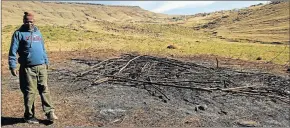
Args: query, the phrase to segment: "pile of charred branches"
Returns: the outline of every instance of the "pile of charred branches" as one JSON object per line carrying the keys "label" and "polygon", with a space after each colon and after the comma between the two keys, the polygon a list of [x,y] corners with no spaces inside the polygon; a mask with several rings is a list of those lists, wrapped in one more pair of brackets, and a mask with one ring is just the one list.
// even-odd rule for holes
{"label": "pile of charred branches", "polygon": [[[247,75],[251,79],[251,75],[256,76],[257,74],[246,72],[227,72],[227,70],[212,68],[188,62],[180,61],[174,59],[154,57],[155,56],[141,55],[142,56],[136,55],[126,54],[117,58],[113,58],[97,62],[98,63],[90,63],[90,68],[75,73],[74,77],[74,81],[88,81],[92,84],[89,86],[94,86],[103,83],[107,83],[119,85],[130,86],[155,89],[153,90],[159,93],[169,100],[169,99],[163,90],[167,88],[189,89],[190,90],[199,91],[214,92],[214,91],[239,94],[252,95],[267,97],[278,99],[289,102],[289,91],[276,89],[265,84],[264,79],[257,80],[249,79],[244,81],[238,77]],[[263,75],[261,72],[259,75]]]}

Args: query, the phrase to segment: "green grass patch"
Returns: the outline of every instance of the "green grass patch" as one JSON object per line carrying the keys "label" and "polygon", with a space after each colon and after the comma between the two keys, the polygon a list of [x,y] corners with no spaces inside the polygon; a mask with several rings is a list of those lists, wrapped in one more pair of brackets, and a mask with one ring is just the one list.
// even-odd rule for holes
{"label": "green grass patch", "polygon": [[[215,38],[210,38],[209,34],[196,31],[183,27],[178,27],[174,25],[167,25],[163,26],[153,25],[141,25],[136,27],[150,30],[153,32],[159,33],[163,36],[155,37],[145,36],[141,34],[136,36],[136,33],[128,34],[114,34],[109,32],[103,33],[99,32],[96,30],[92,31],[74,30],[69,28],[63,27],[39,26],[44,38],[47,51],[71,51],[91,49],[112,49],[125,52],[138,52],[144,54],[156,54],[168,56],[169,55],[183,56],[190,55],[206,54],[251,61],[259,61],[266,62],[276,58],[272,61],[277,64],[287,64],[289,59],[289,47],[285,47],[284,45],[279,45],[261,44],[229,42]],[[8,53],[9,48],[10,46],[11,36],[18,26],[5,26],[2,31],[2,53]],[[169,44],[175,45],[178,49],[166,49]],[[263,60],[256,60],[259,56]]]}

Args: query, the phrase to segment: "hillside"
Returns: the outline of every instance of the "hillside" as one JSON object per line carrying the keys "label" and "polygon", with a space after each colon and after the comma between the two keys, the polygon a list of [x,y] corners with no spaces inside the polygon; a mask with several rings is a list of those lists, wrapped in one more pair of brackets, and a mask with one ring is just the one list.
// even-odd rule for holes
{"label": "hillside", "polygon": [[289,42],[289,2],[285,2],[262,5],[257,5],[241,9],[237,9],[225,11],[219,11],[211,13],[202,13],[190,16],[171,16],[163,14],[159,14],[148,11],[136,6],[112,6],[97,4],[87,4],[65,3],[43,2],[12,2],[4,1],[2,8],[2,18],[3,16],[2,26],[11,25],[21,25],[23,12],[29,10],[36,13],[37,20],[37,24],[46,25],[67,25],[71,27],[76,27],[79,29],[85,27],[92,30],[103,24],[107,24],[111,21],[111,24],[146,23],[157,23],[161,24],[174,23],[189,27],[193,27],[196,29],[204,29],[218,38],[233,42],[242,42],[263,43],[284,44]]}
{"label": "hillside", "polygon": [[186,22],[182,25],[188,26],[192,26],[198,29],[203,29],[211,32],[217,37],[222,39],[226,39],[233,42],[244,42],[242,41],[257,43],[285,44],[289,43],[289,2],[271,2],[273,3],[262,5],[262,4],[249,7],[237,10],[237,9],[226,11],[219,11],[212,13],[208,13],[200,14],[188,17]]}
{"label": "hillside", "polygon": [[[211,55],[229,58],[258,62],[272,62],[278,64],[288,64],[288,47],[278,44],[286,44],[289,40],[289,15],[287,15],[289,10],[287,2],[254,6],[238,10],[220,11],[209,13],[202,13],[190,16],[177,16],[154,13],[135,6],[116,6],[84,4],[61,3],[39,2],[32,2],[24,1],[20,2],[12,1],[3,1],[2,4],[2,50],[3,53],[7,53],[9,48],[12,33],[22,24],[23,11],[30,11],[35,12],[36,18],[36,24],[42,32],[49,51],[70,51],[92,49],[111,49],[124,52],[138,52],[144,54],[151,54],[169,56]],[[168,49],[167,45],[175,45],[178,49]]]}
{"label": "hillside", "polygon": [[168,16],[163,14],[158,14],[144,10],[139,7],[133,6],[106,6],[98,4],[94,5],[88,4],[66,3],[44,2],[34,2],[24,1],[20,2],[16,1],[2,1],[2,15],[3,19],[2,21],[3,25],[17,25],[22,23],[22,17],[24,11],[31,11],[35,13],[37,20],[37,24],[46,24],[50,25],[54,24],[59,25],[66,25],[76,21],[83,22],[101,21],[120,22],[146,21],[157,22]]}

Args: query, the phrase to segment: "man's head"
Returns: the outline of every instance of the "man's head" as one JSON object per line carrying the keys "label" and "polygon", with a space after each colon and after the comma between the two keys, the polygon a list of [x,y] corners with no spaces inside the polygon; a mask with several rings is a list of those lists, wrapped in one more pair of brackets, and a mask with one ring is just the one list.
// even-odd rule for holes
{"label": "man's head", "polygon": [[28,28],[30,29],[28,30],[33,30],[34,26],[34,15],[32,13],[28,12],[24,12],[23,21],[24,25]]}

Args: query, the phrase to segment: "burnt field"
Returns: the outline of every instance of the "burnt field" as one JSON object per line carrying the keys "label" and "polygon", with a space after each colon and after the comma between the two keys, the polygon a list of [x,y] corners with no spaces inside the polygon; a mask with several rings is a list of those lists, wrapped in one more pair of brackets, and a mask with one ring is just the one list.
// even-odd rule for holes
{"label": "burnt field", "polygon": [[289,78],[275,75],[258,71],[240,71],[224,68],[211,67],[194,63],[180,61],[172,59],[155,57],[153,56],[125,54],[119,57],[103,60],[99,60],[71,59],[71,64],[76,66],[69,69],[54,69],[51,75],[59,81],[70,83],[65,86],[66,91],[80,96],[95,111],[91,116],[89,120],[101,122],[105,126],[207,126],[224,126],[228,127],[237,126],[289,126],[289,105],[290,101]]}
{"label": "burnt field", "polygon": [[[103,59],[75,57],[62,62],[52,63],[49,73],[49,81],[56,106],[56,110],[60,120],[50,125],[57,126],[120,126],[124,127],[131,126],[144,126],[175,127],[198,126],[205,127],[214,126],[233,127],[256,126],[261,127],[268,126],[285,127],[289,126],[289,114],[290,92],[289,85],[290,81],[288,76],[268,73],[257,70],[237,70],[232,68],[218,67],[214,64],[203,62],[191,62],[145,55],[124,54],[117,57],[113,57],[108,59]],[[17,78],[5,77],[2,80],[3,88],[2,98],[9,96],[8,92],[13,93],[17,93],[19,97],[18,101],[20,105],[16,107],[21,108],[21,96],[18,87]],[[12,116],[21,118],[22,113],[21,109],[11,110],[12,103],[3,107],[2,122],[3,125],[3,116]],[[4,124],[10,126],[32,126],[22,123],[11,123],[11,120],[5,118]],[[36,113],[43,120],[40,110]],[[11,102],[6,97],[4,102]],[[41,108],[38,101],[38,105],[37,110]]]}

